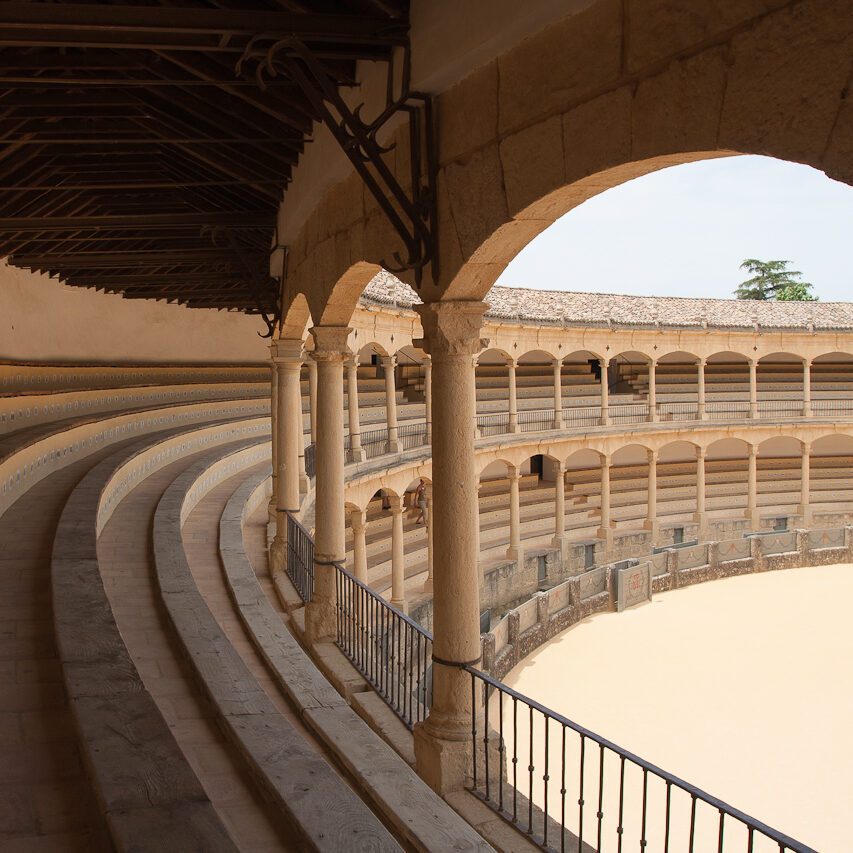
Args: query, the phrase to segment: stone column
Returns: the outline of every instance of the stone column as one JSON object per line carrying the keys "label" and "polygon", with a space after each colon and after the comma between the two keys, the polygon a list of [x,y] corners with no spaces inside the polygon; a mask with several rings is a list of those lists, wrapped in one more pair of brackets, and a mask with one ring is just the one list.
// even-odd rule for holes
{"label": "stone column", "polygon": [[427,441],[430,444],[432,437],[432,362],[428,357],[424,363],[424,385],[425,407],[425,414]]}
{"label": "stone column", "polygon": [[391,605],[404,613],[408,612],[405,597],[405,556],[403,523],[404,507],[404,496],[391,496],[392,529],[392,590]]}
{"label": "stone column", "polygon": [[657,503],[657,451],[653,450],[647,451],[648,467],[647,511],[647,517],[644,527],[651,531],[652,540],[653,544],[658,538]]}
{"label": "stone column", "polygon": [[366,510],[357,509],[350,512],[350,522],[353,533],[353,575],[363,583],[368,584],[366,546]]}
{"label": "stone column", "polygon": [[507,363],[508,369],[509,391],[509,432],[514,433],[518,433],[518,418],[517,399],[516,372],[517,360],[513,358],[509,358]]}
{"label": "stone column", "polygon": [[802,413],[804,417],[810,417],[812,413],[811,400],[811,368],[812,360],[809,358],[805,358],[803,366],[803,400]]}
{"label": "stone column", "polygon": [[758,417],[757,397],[757,360],[750,358],[749,363],[750,376],[749,374],[749,417],[754,419]]}
{"label": "stone column", "polygon": [[754,445],[749,445],[748,472],[748,495],[747,516],[753,531],[757,531],[760,522],[757,509],[757,458],[758,448]]}
{"label": "stone column", "polygon": [[598,538],[605,539],[608,548],[612,541],[612,533],[610,517],[610,458],[609,454],[602,454],[601,459],[600,500],[600,527],[598,533]]}
{"label": "stone column", "polygon": [[433,506],[432,487],[429,483],[426,487],[427,501],[427,516],[426,520],[427,536],[428,564],[428,570],[427,577],[424,583],[423,591],[426,593],[432,593],[434,588],[433,578],[434,572],[434,549],[433,526]]}
{"label": "stone column", "polygon": [[697,419],[702,420],[706,418],[705,381],[705,372],[706,360],[704,357],[700,357],[697,364]]}
{"label": "stone column", "polygon": [[347,403],[351,458],[353,462],[363,462],[364,456],[360,439],[360,420],[358,394],[358,358],[354,359],[346,363],[347,383]]}
{"label": "stone column", "polygon": [[318,371],[316,362],[308,360],[307,365],[309,384],[310,434],[311,443],[316,443],[317,439],[317,420],[318,398]]}
{"label": "stone column", "polygon": [[649,385],[648,396],[648,403],[649,409],[648,420],[654,422],[659,420],[657,409],[656,394],[656,361],[653,357],[649,362],[648,373],[648,381]]}
{"label": "stone column", "polygon": [[802,525],[805,527],[810,527],[812,523],[810,504],[810,444],[807,442],[802,442],[801,471],[801,494],[799,512],[803,518]]}
{"label": "stone column", "polygon": [[395,378],[396,356],[384,356],[379,359],[384,372],[386,404],[386,421],[388,436],[388,453],[399,453],[399,447],[396,392]]}
{"label": "stone column", "polygon": [[523,550],[521,542],[520,517],[520,493],[519,489],[520,477],[520,469],[516,466],[509,466],[510,492],[510,541],[506,556],[510,560],[517,560],[520,568],[523,564]]}
{"label": "stone column", "polygon": [[600,377],[601,415],[601,421],[602,425],[609,425],[611,421],[609,410],[609,400],[608,375],[609,358],[605,357],[600,359]]}
{"label": "stone column", "polygon": [[554,414],[553,429],[562,429],[562,383],[561,379],[562,367],[562,361],[559,357],[554,360]]}
{"label": "stone column", "polygon": [[697,447],[696,453],[697,461],[697,487],[696,510],[695,520],[698,525],[698,537],[701,543],[707,536],[706,510],[706,482],[705,459],[705,449],[701,447]]}
{"label": "stone column", "polygon": [[305,466],[305,429],[303,411],[302,407],[301,372],[300,373],[300,380],[298,404],[294,408],[292,415],[296,423],[298,439],[298,453],[299,461],[298,468],[301,494],[307,494],[310,485]]}
{"label": "stone column", "polygon": [[278,447],[279,441],[278,434],[279,430],[278,417],[277,396],[278,392],[277,369],[275,358],[275,344],[270,344],[271,398],[270,414],[271,418],[271,460],[272,474],[271,478],[272,488],[268,506],[268,522],[272,524],[276,523],[277,503],[277,487]]}
{"label": "stone column", "polygon": [[336,604],[335,563],[345,559],[344,463],[343,434],[343,363],[352,355],[347,346],[350,328],[337,326],[315,326],[310,330],[315,346],[311,355],[317,366],[317,406],[316,475],[314,589],[312,600],[306,607],[306,640],[310,644],[334,637],[336,628]]}
{"label": "stone column", "polygon": [[297,422],[293,415],[294,408],[300,408],[300,389],[299,380],[301,368],[302,340],[280,340],[273,344],[275,351],[277,386],[276,402],[277,406],[277,492],[276,533],[270,551],[271,571],[275,573],[286,570],[287,520],[287,511],[297,512],[300,506],[299,453],[300,436],[297,430]]}
{"label": "stone column", "polygon": [[568,558],[568,536],[565,529],[565,466],[559,462],[556,466],[555,489],[555,533],[552,543],[552,547],[560,550],[564,569]]}
{"label": "stone column", "polygon": [[472,356],[488,343],[479,338],[483,315],[487,307],[483,302],[450,301],[417,305],[424,330],[422,346],[432,357],[434,380],[432,457],[434,505],[432,515],[434,528],[433,699],[427,720],[415,727],[414,744],[418,774],[439,793],[462,789],[470,772],[472,707],[470,677],[459,664],[475,663],[480,659],[478,541],[478,503],[474,443],[476,397]]}

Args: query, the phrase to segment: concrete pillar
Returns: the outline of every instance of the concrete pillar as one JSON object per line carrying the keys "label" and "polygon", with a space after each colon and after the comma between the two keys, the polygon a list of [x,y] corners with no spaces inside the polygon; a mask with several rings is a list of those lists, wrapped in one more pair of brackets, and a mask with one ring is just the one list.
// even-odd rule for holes
{"label": "concrete pillar", "polygon": [[268,522],[275,525],[277,508],[277,496],[278,436],[279,427],[278,422],[277,397],[278,392],[277,371],[275,359],[275,343],[270,345],[271,358],[270,362],[271,380],[271,405],[270,409],[271,419],[271,460],[272,474],[271,478],[272,488],[268,506]]}
{"label": "concrete pillar", "polygon": [[382,356],[380,362],[384,372],[386,404],[386,421],[388,436],[388,453],[399,453],[397,409],[395,376],[396,358],[392,356]]}
{"label": "concrete pillar", "polygon": [[521,542],[520,517],[520,470],[518,466],[509,466],[510,492],[510,542],[507,551],[507,559],[517,561],[520,567],[523,563],[523,550]]}
{"label": "concrete pillar", "polygon": [[277,456],[277,486],[276,531],[270,552],[271,571],[275,573],[286,570],[287,520],[287,511],[297,512],[300,506],[299,455],[299,436],[293,410],[300,406],[300,393],[299,380],[301,368],[302,340],[280,340],[274,342],[277,386],[276,401],[276,419],[278,451]]}
{"label": "concrete pillar", "polygon": [[424,583],[423,591],[426,593],[432,593],[434,588],[433,580],[434,570],[434,549],[433,526],[433,506],[432,487],[429,483],[426,487],[427,501],[427,517],[426,521],[427,535],[428,565],[428,570],[427,577]]}
{"label": "concrete pillar", "polygon": [[754,419],[758,417],[757,398],[757,360],[749,359],[749,417]]}
{"label": "concrete pillar", "polygon": [[804,441],[802,445],[801,470],[801,491],[799,511],[803,518],[802,524],[805,528],[811,526],[812,521],[811,517],[810,500],[810,444]]}
{"label": "concrete pillar", "polygon": [[311,443],[316,443],[317,439],[318,378],[318,371],[316,362],[308,360],[307,365],[309,384],[310,433]]}
{"label": "concrete pillar", "polygon": [[424,385],[425,407],[425,417],[427,438],[427,442],[430,443],[432,438],[432,362],[428,357],[424,363]]}
{"label": "concrete pillar", "polygon": [[759,520],[757,508],[757,458],[758,448],[754,445],[749,445],[748,472],[748,493],[747,516],[750,522],[753,531],[757,531],[759,527]]}
{"label": "concrete pillar", "polygon": [[353,574],[361,582],[367,584],[368,580],[366,549],[366,510],[357,509],[350,512],[350,523],[353,534]]}
{"label": "concrete pillar", "polygon": [[705,449],[701,447],[697,447],[696,453],[697,461],[697,486],[696,509],[695,521],[698,523],[698,537],[700,541],[705,540],[707,533],[706,510],[706,482],[705,459]]}
{"label": "concrete pillar", "polygon": [[647,511],[647,516],[644,527],[651,531],[653,544],[658,538],[657,499],[657,451],[653,450],[647,451],[648,467]]}
{"label": "concrete pillar", "polygon": [[811,400],[811,359],[805,358],[803,366],[803,400],[802,413],[804,417],[810,417],[812,413]]}
{"label": "concrete pillar", "polygon": [[479,617],[478,516],[477,481],[474,450],[476,399],[472,355],[488,344],[479,337],[486,303],[471,301],[452,301],[416,305],[425,332],[421,347],[432,356],[434,378],[432,458],[434,507],[431,516],[434,524],[433,699],[427,719],[415,727],[415,754],[418,773],[435,790],[442,793],[463,788],[470,771],[472,704],[470,677],[459,665],[480,661]]}
{"label": "concrete pillar", "polygon": [[562,361],[559,357],[554,360],[554,414],[553,429],[562,429],[562,383],[561,379],[562,367]]}
{"label": "concrete pillar", "polygon": [[601,404],[601,421],[602,425],[610,425],[609,401],[608,374],[609,358],[605,357],[600,359],[600,370],[601,374],[600,378],[601,382],[600,388]]}
{"label": "concrete pillar", "polygon": [[555,479],[555,533],[552,542],[552,547],[560,550],[564,569],[568,556],[568,536],[565,529],[565,466],[559,462],[556,466]]}
{"label": "concrete pillar", "polygon": [[405,556],[403,519],[404,511],[403,496],[391,496],[392,529],[392,590],[391,605],[404,613],[407,613],[405,595]]}
{"label": "concrete pillar", "polygon": [[358,392],[358,359],[356,358],[346,363],[347,383],[347,403],[351,458],[353,462],[362,462],[364,458],[364,453],[361,446],[360,435],[360,422]]}
{"label": "concrete pillar", "polygon": [[657,409],[656,394],[656,361],[653,357],[649,362],[648,373],[648,403],[649,409],[648,420],[655,422],[659,420]]}
{"label": "concrete pillar", "polygon": [[518,433],[518,428],[517,389],[516,384],[516,371],[517,361],[513,358],[509,358],[507,363],[508,367],[509,393],[509,431],[512,433]]}
{"label": "concrete pillar", "polygon": [[704,357],[700,357],[697,364],[697,419],[702,420],[706,417],[705,382],[705,367],[707,362]]}
{"label": "concrete pillar", "polygon": [[315,346],[311,355],[317,366],[316,447],[316,474],[314,590],[312,599],[306,607],[306,641],[311,644],[334,637],[336,626],[336,602],[335,563],[345,560],[344,463],[343,432],[343,363],[352,355],[347,346],[350,328],[337,326],[315,326],[310,330]]}
{"label": "concrete pillar", "polygon": [[608,546],[612,543],[612,534],[610,516],[610,458],[609,453],[601,456],[600,503],[600,527],[598,533],[598,538],[605,539]]}

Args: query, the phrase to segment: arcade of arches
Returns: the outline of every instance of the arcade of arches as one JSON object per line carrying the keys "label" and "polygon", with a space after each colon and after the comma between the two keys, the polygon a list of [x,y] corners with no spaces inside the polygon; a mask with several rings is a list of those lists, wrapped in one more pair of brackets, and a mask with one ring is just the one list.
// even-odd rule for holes
{"label": "arcade of arches", "polygon": [[[254,438],[271,412],[271,570],[280,574],[289,548],[287,512],[314,530],[313,598],[303,611],[305,644],[319,649],[334,633],[337,615],[334,565],[343,561],[403,610],[430,595],[434,664],[430,713],[415,729],[413,759],[422,778],[439,794],[456,792],[465,782],[472,709],[470,680],[460,666],[480,659],[480,600],[491,570],[542,550],[552,555],[553,581],[584,568],[578,548],[591,545],[597,561],[678,538],[714,537],[778,526],[827,526],[852,521],[849,467],[853,458],[853,310],[850,306],[614,297],[491,289],[510,259],[558,217],[597,193],[650,171],[698,159],[756,153],[806,164],[853,183],[853,7],[843,0],[776,0],[731,4],[624,0],[366,3],[408,26],[392,45],[380,32],[364,54],[329,47],[338,83],[368,114],[381,112],[387,87],[375,67],[390,50],[406,45],[410,90],[430,94],[435,115],[429,257],[416,258],[323,123],[300,101],[295,108],[307,132],[281,152],[269,140],[271,121],[295,121],[286,81],[270,81],[264,93],[219,77],[232,67],[186,56],[173,46],[196,31],[188,20],[161,45],[123,35],[124,49],[146,57],[129,75],[145,106],[102,95],[32,95],[33,79],[0,106],[22,137],[9,147],[0,232],[18,267],[2,267],[0,522],[34,525],[51,486],[53,527],[30,538],[50,543],[69,492],[107,460],[115,442],[164,435],[175,444],[142,466],[145,474],[192,448]],[[196,178],[164,194],[176,233],[147,217],[160,191],[127,201],[73,196],[64,154],[34,168],[43,144],[75,146],[74,137],[29,138],[28,121],[95,103],[100,121],[130,109],[133,133],[169,85],[181,89],[159,115],[179,116],[175,144],[195,152]],[[186,270],[172,252],[154,271],[137,271],[153,242],[179,239],[184,217],[216,231],[222,181],[256,217],[266,230],[248,242],[279,283],[281,314],[268,352],[253,319],[211,310],[246,306],[245,283],[257,267],[217,257]],[[103,18],[118,8],[129,31],[145,30],[124,4],[68,5],[68,21],[27,28],[35,4],[6,4],[11,47],[73,40],[86,8],[87,47],[104,43]],[[221,153],[200,155],[189,133],[207,122],[185,89],[212,91],[257,137],[202,141]],[[237,54],[281,29],[252,34],[212,2],[189,3],[223,25],[204,29],[187,50]],[[412,186],[408,121],[396,118],[379,134],[384,168],[405,194]],[[120,835],[121,797],[102,806],[86,793],[86,824],[62,816],[80,849],[96,849],[92,833]],[[50,555],[38,552],[39,576],[17,566],[14,588],[28,614],[50,586]],[[57,665],[55,628],[39,624],[44,647],[16,639],[46,670]],[[67,63],[83,82],[100,67],[126,72],[126,55]],[[50,275],[83,287],[204,306],[152,305],[59,286]],[[155,481],[129,470],[115,492],[142,501]],[[146,149],[128,159],[118,187],[135,184],[133,171],[167,159]],[[47,834],[28,799],[16,831],[22,839]],[[93,184],[108,154],[72,173],[77,187]],[[39,58],[16,55],[8,79],[42,69]],[[382,271],[398,261],[417,294]],[[30,699],[41,716],[63,691],[57,691]],[[80,742],[90,745],[109,728],[95,719]],[[260,2],[266,20],[292,3]],[[68,744],[81,723],[63,710]],[[252,169],[288,167],[276,182]],[[408,502],[423,481],[425,512]],[[107,599],[75,614],[110,611]],[[198,433],[187,442],[170,435],[179,428]],[[108,592],[124,583],[117,568]],[[123,125],[109,144],[129,138]],[[224,647],[199,641],[203,653]],[[283,155],[265,164],[264,150]]]}

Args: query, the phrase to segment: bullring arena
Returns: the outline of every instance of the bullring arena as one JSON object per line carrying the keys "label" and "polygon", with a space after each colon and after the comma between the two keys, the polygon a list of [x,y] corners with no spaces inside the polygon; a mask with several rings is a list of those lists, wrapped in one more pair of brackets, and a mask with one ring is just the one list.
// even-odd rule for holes
{"label": "bullring arena", "polygon": [[585,200],[644,173],[701,159],[754,152],[810,165],[849,184],[853,159],[850,87],[853,12],[847,3],[696,4],[643,2],[431,3],[250,3],[252,11],[196,0],[160,6],[0,3],[0,57],[5,57],[0,253],[0,570],[0,848],[4,850],[622,850],[812,850],[728,802],[726,790],[707,791],[506,686],[511,670],[546,642],[600,612],[628,620],[671,591],[730,577],[853,562],[853,305],[796,303],[616,296],[493,286],[510,259],[559,217]]}

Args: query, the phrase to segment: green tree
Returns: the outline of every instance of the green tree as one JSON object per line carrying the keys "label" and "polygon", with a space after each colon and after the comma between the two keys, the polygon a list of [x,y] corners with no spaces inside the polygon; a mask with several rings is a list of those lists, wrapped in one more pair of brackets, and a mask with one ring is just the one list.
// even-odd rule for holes
{"label": "green tree", "polygon": [[753,277],[739,284],[734,294],[738,300],[817,301],[817,297],[811,293],[812,284],[798,280],[802,277],[801,271],[789,270],[788,266],[791,262],[787,260],[773,260],[764,262],[753,258],[744,260],[740,267],[748,272],[753,273]]}

